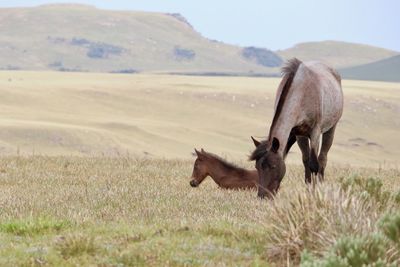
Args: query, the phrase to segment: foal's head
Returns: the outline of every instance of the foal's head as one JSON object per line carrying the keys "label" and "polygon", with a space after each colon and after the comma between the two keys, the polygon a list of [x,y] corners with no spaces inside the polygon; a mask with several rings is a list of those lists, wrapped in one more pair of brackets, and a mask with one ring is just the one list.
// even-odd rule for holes
{"label": "foal's head", "polygon": [[199,186],[202,181],[209,175],[209,165],[208,158],[205,151],[202,149],[199,151],[195,149],[196,155],[197,153],[197,158],[195,161],[192,174],[192,179],[189,184],[193,187],[195,187]]}
{"label": "foal's head", "polygon": [[271,142],[265,141],[260,142],[256,140],[252,137],[254,143],[256,147],[249,160],[256,161],[255,165],[258,172],[259,178],[258,197],[264,198],[267,194],[267,197],[272,198],[277,191],[280,185],[281,181],[285,174],[286,170],[285,164],[283,159],[278,152],[280,144],[278,139],[273,138]]}

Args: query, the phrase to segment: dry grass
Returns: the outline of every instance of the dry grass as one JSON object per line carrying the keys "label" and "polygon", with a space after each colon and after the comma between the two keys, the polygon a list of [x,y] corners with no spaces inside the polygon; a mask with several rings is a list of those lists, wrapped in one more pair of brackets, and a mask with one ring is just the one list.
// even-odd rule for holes
{"label": "dry grass", "polygon": [[391,265],[398,257],[398,248],[394,243],[400,233],[398,214],[400,198],[399,143],[396,137],[400,124],[396,121],[400,97],[399,84],[350,81],[344,81],[345,112],[335,137],[335,143],[329,155],[327,182],[313,190],[304,186],[303,175],[298,149],[294,148],[288,157],[288,170],[277,198],[272,202],[258,200],[254,191],[221,191],[210,179],[196,189],[189,187],[193,161],[190,154],[195,145],[234,160],[247,167],[254,166],[245,160],[252,147],[249,135],[264,136],[272,113],[274,94],[279,80],[255,78],[185,77],[162,75],[115,75],[19,72],[0,72],[1,109],[0,156],[0,266],[94,266],[155,266],[283,266],[287,265],[326,266],[325,262],[356,262],[360,253],[365,250],[361,263],[381,261]]}
{"label": "dry grass", "polygon": [[398,208],[394,200],[387,201],[383,209],[376,198],[363,199],[363,189],[342,191],[343,178],[357,176],[365,178],[383,179],[381,190],[393,194],[400,184],[400,172],[395,169],[388,170],[336,167],[328,168],[327,181],[313,190],[304,186],[302,167],[290,164],[280,192],[273,202],[258,200],[254,191],[234,191],[220,190],[209,178],[196,190],[188,185],[193,161],[152,159],[123,157],[112,158],[48,157],[36,156],[32,157],[8,157],[0,159],[1,172],[0,177],[0,222],[0,265],[37,265],[62,266],[79,265],[134,266],[140,265],[199,266],[246,266],[299,264],[302,252],[306,249],[316,256],[321,257],[343,236],[353,235],[357,236],[378,231],[378,220],[385,214]]}

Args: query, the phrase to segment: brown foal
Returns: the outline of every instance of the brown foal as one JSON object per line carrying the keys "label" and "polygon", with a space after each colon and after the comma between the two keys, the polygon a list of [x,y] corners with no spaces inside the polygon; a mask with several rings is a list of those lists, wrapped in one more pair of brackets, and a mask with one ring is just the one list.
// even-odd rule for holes
{"label": "brown foal", "polygon": [[195,149],[197,156],[194,166],[192,175],[192,179],[189,184],[193,187],[199,186],[202,181],[208,176],[212,178],[219,187],[227,189],[248,189],[252,188],[256,189],[258,184],[258,179],[259,179],[257,170],[252,171],[237,167],[232,164],[227,162],[219,157],[213,154],[206,152],[202,149],[199,151]]}

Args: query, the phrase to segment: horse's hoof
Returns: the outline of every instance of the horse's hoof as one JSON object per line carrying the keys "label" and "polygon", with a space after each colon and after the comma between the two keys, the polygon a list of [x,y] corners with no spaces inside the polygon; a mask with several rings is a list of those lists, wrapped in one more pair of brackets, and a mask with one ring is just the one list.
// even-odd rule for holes
{"label": "horse's hoof", "polygon": [[190,185],[193,187],[197,187],[198,185],[198,184],[195,180],[191,180],[193,181],[190,181]]}

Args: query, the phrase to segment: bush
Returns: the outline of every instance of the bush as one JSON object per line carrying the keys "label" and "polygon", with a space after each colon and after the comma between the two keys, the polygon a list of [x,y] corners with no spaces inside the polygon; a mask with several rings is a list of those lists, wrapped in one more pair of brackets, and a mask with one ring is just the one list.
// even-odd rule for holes
{"label": "bush", "polygon": [[400,212],[399,212],[395,214],[388,214],[384,216],[381,220],[379,224],[382,231],[388,239],[394,242],[399,248],[400,250]]}
{"label": "bush", "polygon": [[303,252],[301,258],[301,267],[353,267],[372,266],[376,267],[397,266],[400,262],[400,213],[394,214],[387,214],[380,220],[378,224],[381,230],[371,234],[367,234],[359,236],[348,236],[340,238],[331,250],[321,259],[317,259],[307,251]]}
{"label": "bush", "polygon": [[343,178],[340,181],[341,188],[345,191],[349,191],[351,193],[359,196],[365,199],[374,199],[378,203],[379,203],[381,207],[385,207],[391,197],[390,193],[382,189],[383,184],[380,179],[372,178],[363,178],[357,175],[354,175],[349,177]]}
{"label": "bush", "polygon": [[377,212],[378,207],[372,202],[365,201],[358,197],[331,186],[324,185],[321,187],[317,187],[314,191],[292,192],[291,197],[281,201],[278,198],[274,200],[270,218],[268,222],[271,226],[267,239],[271,245],[268,249],[268,255],[271,260],[277,260],[276,257],[282,261],[288,257],[297,264],[304,249],[313,251],[316,255],[323,255],[341,236],[349,234],[358,235],[364,234],[375,230],[375,223],[378,219]]}
{"label": "bush", "polygon": [[317,260],[311,255],[306,252],[302,255],[301,266],[304,267],[355,267],[372,266],[377,267],[396,266],[394,262],[388,262],[386,255],[386,252],[388,248],[387,240],[380,234],[373,234],[367,236],[357,237],[351,236],[342,238],[337,242],[332,251],[329,252],[324,258]]}
{"label": "bush", "polygon": [[84,254],[94,255],[99,249],[96,245],[93,237],[83,236],[85,235],[72,235],[65,237],[60,237],[55,247],[60,253],[64,258],[68,258],[78,256]]}
{"label": "bush", "polygon": [[91,58],[106,58],[110,55],[120,55],[123,51],[123,49],[119,47],[113,45],[102,43],[92,43],[89,48],[89,51],[87,52],[87,56]]}
{"label": "bush", "polygon": [[278,55],[271,51],[267,49],[261,48],[251,47],[247,47],[242,49],[242,56],[247,59],[251,60],[255,60],[257,64],[268,67],[278,67],[282,65],[283,61]]}
{"label": "bush", "polygon": [[196,54],[193,50],[187,49],[182,48],[178,46],[175,46],[173,52],[174,55],[177,60],[192,60],[194,59]]}

